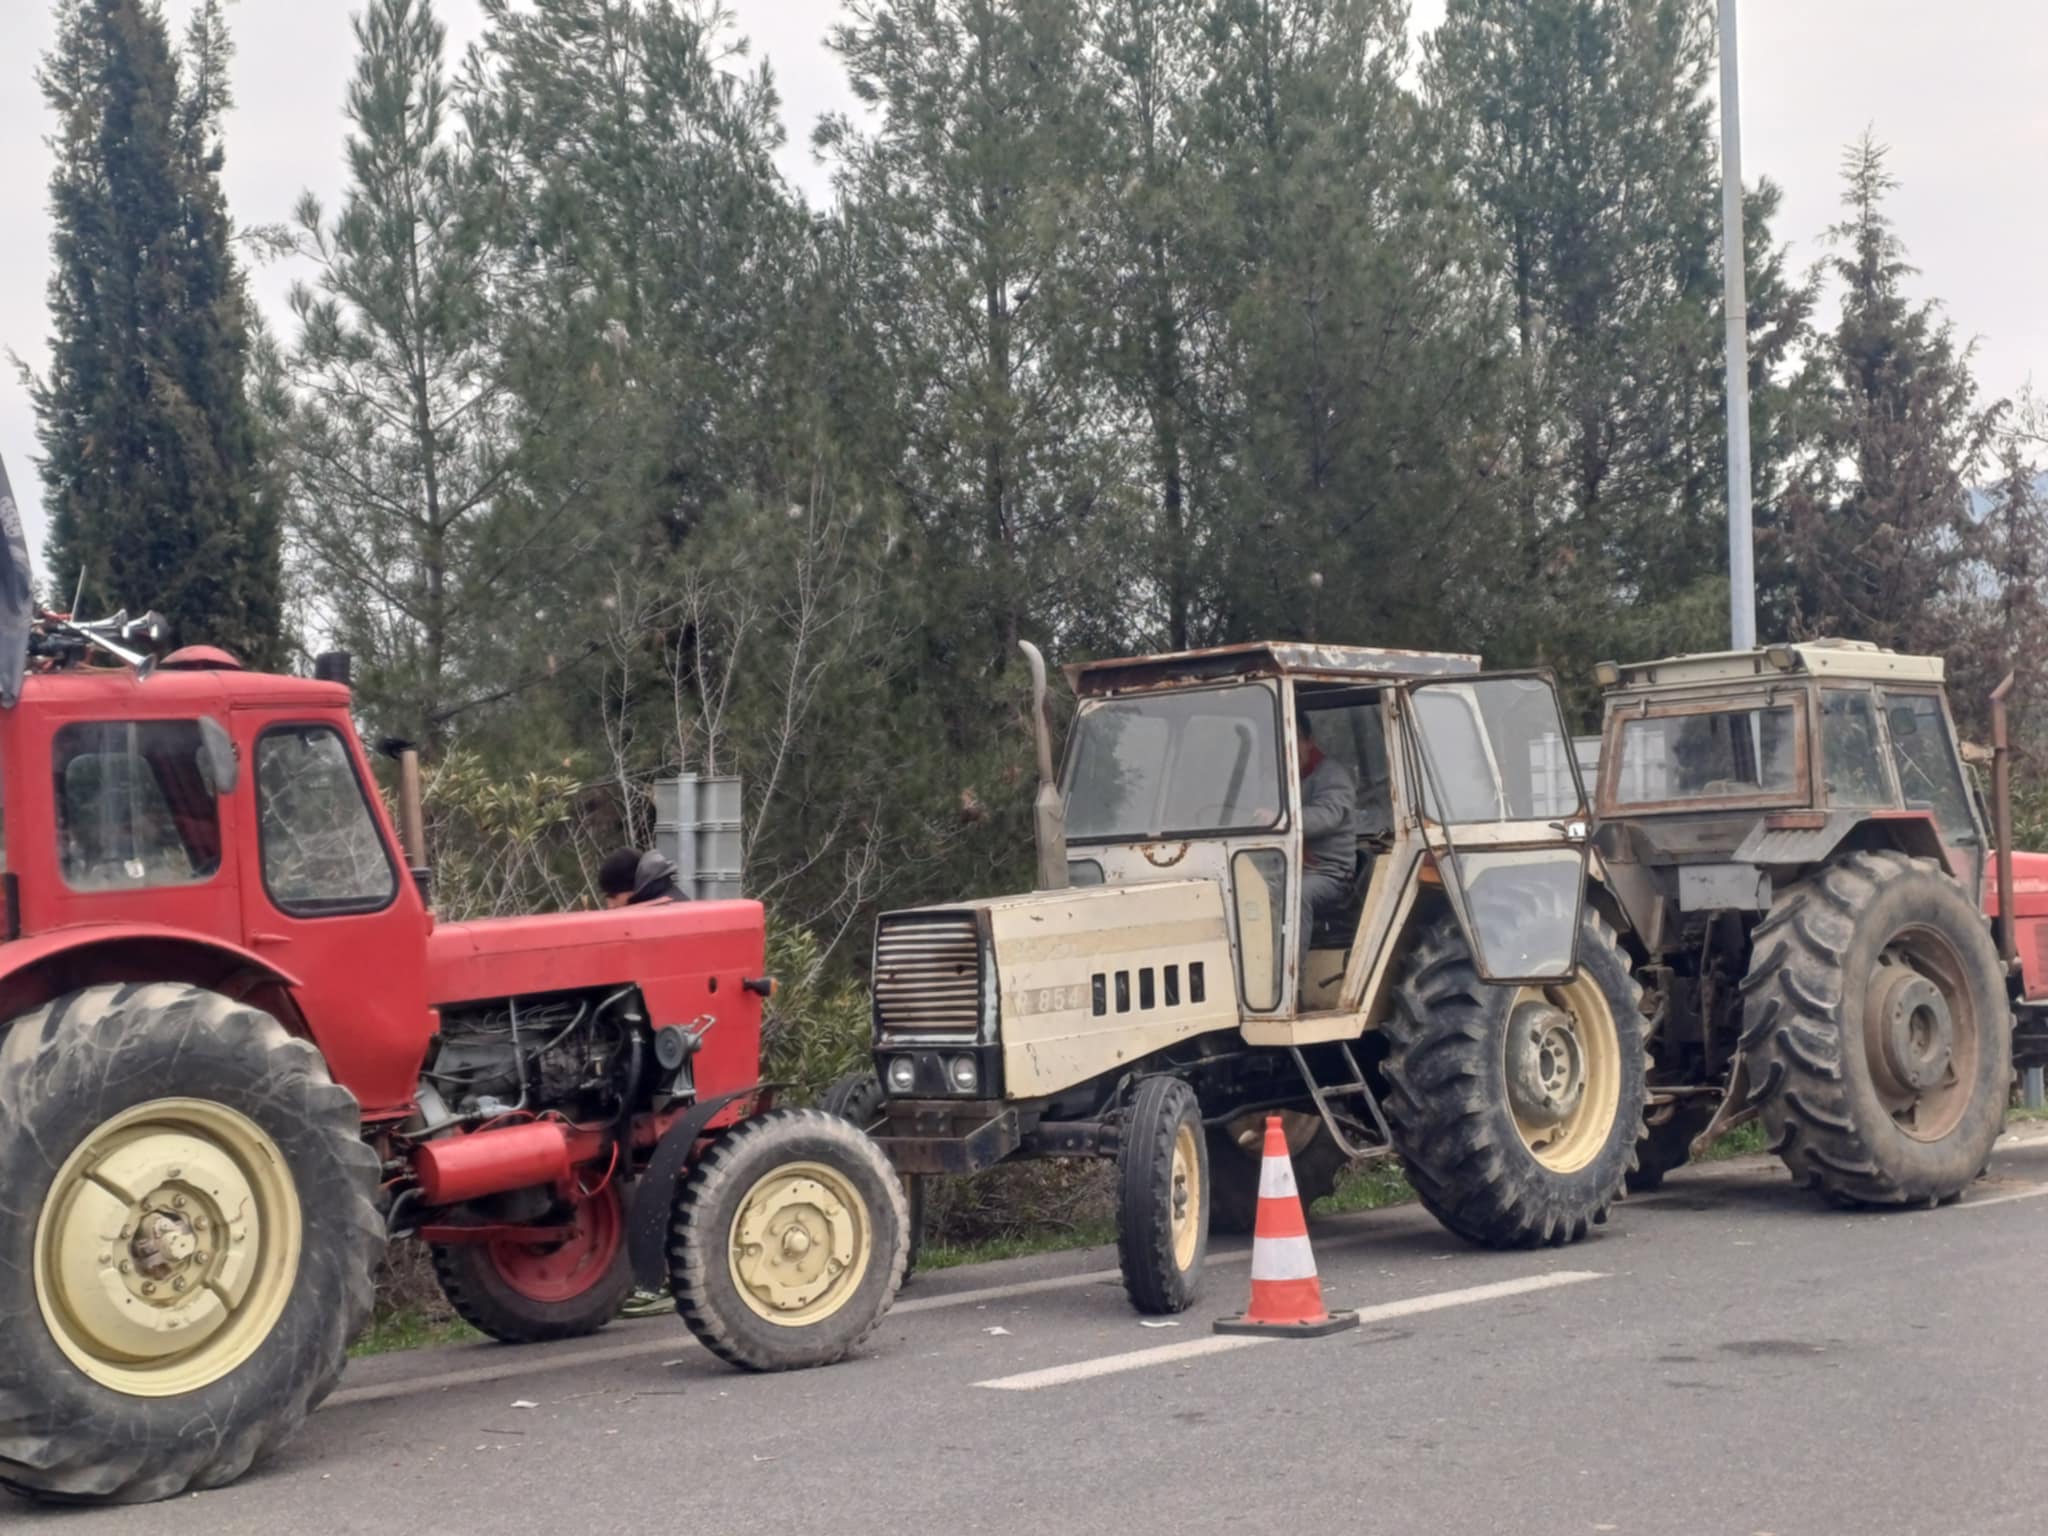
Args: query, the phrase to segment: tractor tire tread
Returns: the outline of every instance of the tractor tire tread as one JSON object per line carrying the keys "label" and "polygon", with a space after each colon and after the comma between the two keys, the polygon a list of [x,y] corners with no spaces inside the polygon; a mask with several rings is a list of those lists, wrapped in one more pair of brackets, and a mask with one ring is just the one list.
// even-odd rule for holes
{"label": "tractor tire tread", "polygon": [[1381,1028],[1389,1048],[1383,1071],[1389,1090],[1384,1105],[1407,1176],[1421,1203],[1444,1227],[1476,1244],[1501,1250],[1561,1245],[1583,1239],[1594,1224],[1603,1223],[1637,1161],[1647,1092],[1641,986],[1630,972],[1614,929],[1589,906],[1582,917],[1581,965],[1590,946],[1599,946],[1615,992],[1608,997],[1622,1043],[1622,1086],[1616,1121],[1634,1125],[1625,1147],[1595,1159],[1594,1189],[1566,1195],[1551,1187],[1522,1142],[1499,1088],[1501,1036],[1486,1012],[1494,988],[1481,980],[1456,918],[1446,914],[1422,930],[1395,989],[1394,1004]]}
{"label": "tractor tire tread", "polygon": [[[1177,1077],[1158,1075],[1139,1080],[1123,1123],[1116,1164],[1118,1257],[1122,1282],[1133,1307],[1145,1315],[1166,1316],[1186,1311],[1198,1298],[1207,1244],[1210,1164],[1199,1105],[1193,1089]],[[1183,1272],[1175,1258],[1171,1215],[1172,1164],[1178,1130],[1192,1122],[1201,1170],[1198,1192],[1203,1209],[1195,1212],[1199,1227],[1192,1263]]]}
{"label": "tractor tire tread", "polygon": [[[28,1262],[35,1221],[18,1221],[17,1254],[0,1254],[0,1273],[24,1290],[0,1303],[0,1482],[29,1498],[58,1503],[143,1503],[228,1484],[296,1432],[339,1382],[351,1344],[374,1307],[373,1275],[386,1241],[377,1203],[380,1160],[362,1139],[356,1099],[332,1081],[318,1050],[252,1005],[183,982],[96,985],[60,997],[0,1028],[0,1185],[13,1194],[60,1165],[91,1127],[64,1143],[65,1105],[91,1105],[102,1119],[155,1097],[211,1097],[257,1120],[290,1157],[306,1219],[300,1276],[277,1326],[249,1359],[212,1384],[176,1399],[149,1399],[120,1394],[90,1381],[60,1352],[41,1324]],[[315,1190],[302,1183],[309,1171],[325,1182]]]}
{"label": "tractor tire tread", "polygon": [[[723,1131],[700,1158],[678,1190],[670,1232],[670,1284],[677,1311],[696,1339],[715,1356],[741,1369],[765,1372],[807,1368],[836,1362],[858,1348],[876,1329],[899,1290],[909,1257],[909,1221],[900,1181],[875,1144],[846,1118],[817,1109],[788,1108],[752,1116]],[[839,1173],[861,1170],[873,1175],[875,1187],[865,1192],[878,1231],[870,1234],[872,1266],[879,1266],[879,1282],[872,1273],[861,1282],[863,1291],[875,1284],[864,1305],[859,1294],[813,1329],[789,1328],[755,1317],[739,1297],[729,1273],[729,1231],[741,1198],[773,1165],[749,1175],[748,1162],[777,1138],[807,1139],[817,1160],[836,1159]]]}
{"label": "tractor tire tread", "polygon": [[1935,926],[1977,979],[1980,1004],[1991,1004],[1979,1027],[1980,1047],[1993,1055],[1982,1067],[1986,1080],[2009,1080],[2010,1032],[1995,951],[1969,897],[1937,862],[1888,850],[1859,850],[1780,891],[1768,916],[1755,928],[1751,965],[1741,984],[1745,1019],[1741,1038],[1753,1084],[1747,1100],[1762,1112],[1767,1142],[1798,1183],[1845,1205],[1911,1205],[1956,1195],[1984,1161],[2002,1123],[2003,1094],[1986,1092],[1996,1103],[1968,1105],[1956,1130],[1965,1134],[1954,1156],[1892,1130],[1867,1087],[1861,1020],[1849,1021],[1848,967],[1863,963],[1858,945],[1874,954],[1890,939],[1863,933],[1867,925],[1892,921],[1871,913],[1880,901],[1913,907],[1916,923]]}

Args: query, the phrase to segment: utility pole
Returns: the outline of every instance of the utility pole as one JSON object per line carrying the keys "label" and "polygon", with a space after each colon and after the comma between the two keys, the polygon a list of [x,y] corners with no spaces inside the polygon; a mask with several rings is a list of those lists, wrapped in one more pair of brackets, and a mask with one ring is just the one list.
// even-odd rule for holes
{"label": "utility pole", "polygon": [[1756,645],[1748,387],[1747,320],[1739,114],[1740,110],[1736,0],[1719,0],[1720,119],[1723,168],[1724,240],[1725,384],[1727,419],[1728,517],[1731,648],[1744,651]]}

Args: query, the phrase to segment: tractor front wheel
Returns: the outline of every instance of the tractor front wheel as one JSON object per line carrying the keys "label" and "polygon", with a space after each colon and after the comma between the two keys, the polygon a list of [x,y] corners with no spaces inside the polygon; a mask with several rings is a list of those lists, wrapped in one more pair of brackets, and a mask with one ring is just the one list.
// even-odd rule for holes
{"label": "tractor front wheel", "polygon": [[435,1274],[446,1301],[460,1317],[486,1335],[503,1343],[531,1343],[582,1337],[600,1330],[617,1315],[634,1287],[631,1265],[624,1237],[624,1214],[615,1183],[577,1204],[568,1219],[569,1237],[535,1244],[505,1237],[487,1242],[435,1245],[432,1250]]}
{"label": "tractor front wheel", "polygon": [[1143,1314],[1168,1315],[1186,1311],[1197,1299],[1207,1247],[1210,1214],[1209,1149],[1197,1096],[1185,1082],[1167,1075],[1141,1078],[1122,1127],[1117,1159],[1118,1216],[1117,1235],[1121,1276],[1131,1303]]}
{"label": "tractor front wheel", "polygon": [[0,1045],[0,1181],[12,1218],[0,1223],[0,1482],[26,1495],[72,1502],[146,1502],[228,1483],[295,1431],[341,1377],[347,1345],[371,1314],[373,1269],[384,1247],[376,1154],[361,1140],[358,1102],[330,1079],[319,1052],[259,1009],[186,984],[102,985],[67,995],[13,1022]]}
{"label": "tractor front wheel", "polygon": [[1748,1080],[1772,1147],[1798,1181],[1846,1204],[1937,1203],[1958,1196],[1983,1170],[2002,1127],[2011,1074],[2011,1019],[1999,962],[1986,925],[1965,891],[1933,862],[1890,851],[1858,851],[1784,891],[1754,933],[1751,964],[1743,985]]}
{"label": "tractor front wheel", "polygon": [[1515,1248],[1577,1241],[1606,1216],[1635,1160],[1648,1093],[1641,993],[1613,930],[1590,907],[1582,915],[1574,980],[1543,988],[1482,982],[1459,922],[1448,914],[1422,934],[1407,964],[1383,1031],[1390,1050],[1383,1069],[1390,1086],[1386,1107],[1395,1145],[1421,1202],[1452,1232],[1488,1247]]}
{"label": "tractor front wheel", "polygon": [[902,1190],[892,1167],[870,1138],[842,1117],[811,1109],[784,1109],[744,1120],[720,1137],[703,1156],[679,1190],[671,1227],[670,1278],[677,1311],[702,1344],[730,1364],[762,1372],[832,1364],[847,1355],[873,1331],[897,1294],[906,1265],[909,1223]]}

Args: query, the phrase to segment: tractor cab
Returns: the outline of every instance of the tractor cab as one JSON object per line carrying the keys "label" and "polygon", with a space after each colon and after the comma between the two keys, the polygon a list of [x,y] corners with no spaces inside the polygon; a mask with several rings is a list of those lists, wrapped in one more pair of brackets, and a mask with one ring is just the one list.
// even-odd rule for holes
{"label": "tractor cab", "polygon": [[[1180,655],[1075,665],[1066,672],[1078,702],[1060,783],[1070,885],[1127,887],[1199,879],[1220,888],[1235,955],[1237,994],[1249,1038],[1260,1039],[1299,1019],[1357,1011],[1425,880],[1495,931],[1497,971],[1568,965],[1581,863],[1571,828],[1584,814],[1569,747],[1548,681],[1534,676],[1480,675],[1476,656],[1272,642]],[[1546,955],[1521,906],[1491,897],[1505,864],[1524,882],[1544,859],[1534,846],[1505,857],[1490,850],[1513,844],[1552,845],[1562,920]]]}
{"label": "tractor cab", "polygon": [[[248,672],[217,648],[193,647],[136,665],[74,665],[27,676],[17,705],[0,713],[0,782],[4,782],[7,920],[6,993],[15,1008],[62,990],[118,952],[147,971],[214,987],[240,986],[304,1025],[330,1059],[352,1076],[371,1111],[401,1112],[412,1103],[418,1062],[433,1032],[423,947],[431,920],[406,870],[352,722],[349,690],[339,682]],[[361,986],[360,955],[378,955],[378,987]]]}
{"label": "tractor cab", "polygon": [[1763,910],[1771,903],[1771,881],[1857,847],[1888,847],[1935,860],[1979,902],[1986,896],[1990,820],[1965,768],[1945,696],[1942,658],[1896,654],[1863,642],[1830,640],[1600,668],[1606,703],[1597,796],[1600,848],[1608,874],[1649,928],[1651,940],[1690,911]]}

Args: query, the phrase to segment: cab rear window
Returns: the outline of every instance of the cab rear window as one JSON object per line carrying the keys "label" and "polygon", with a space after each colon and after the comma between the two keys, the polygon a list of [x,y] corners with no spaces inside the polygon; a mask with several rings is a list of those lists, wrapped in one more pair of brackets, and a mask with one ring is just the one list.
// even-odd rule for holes
{"label": "cab rear window", "polygon": [[222,863],[218,804],[202,761],[203,738],[198,721],[79,722],[62,727],[55,737],[53,757],[59,862],[64,881],[73,889],[96,892],[196,884],[212,878]]}

